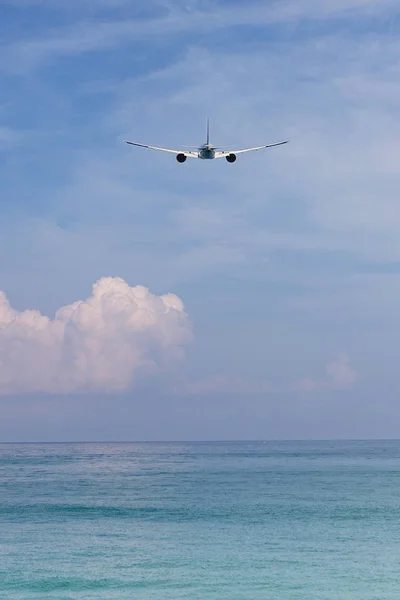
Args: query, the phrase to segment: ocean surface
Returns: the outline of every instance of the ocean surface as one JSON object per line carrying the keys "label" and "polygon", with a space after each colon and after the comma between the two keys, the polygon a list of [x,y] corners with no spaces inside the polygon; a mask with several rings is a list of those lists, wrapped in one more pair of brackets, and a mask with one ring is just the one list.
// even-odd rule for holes
{"label": "ocean surface", "polygon": [[155,600],[296,600],[400,600],[400,441],[310,442],[83,444],[0,444],[0,598],[6,600],[54,599]]}

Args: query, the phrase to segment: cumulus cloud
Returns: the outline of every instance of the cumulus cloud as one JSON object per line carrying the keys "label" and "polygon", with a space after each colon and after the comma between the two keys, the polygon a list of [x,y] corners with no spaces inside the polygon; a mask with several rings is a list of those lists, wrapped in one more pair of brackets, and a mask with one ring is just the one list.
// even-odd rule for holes
{"label": "cumulus cloud", "polygon": [[358,374],[350,365],[349,357],[344,354],[326,365],[325,370],[326,374],[326,378],[322,380],[319,380],[311,378],[306,378],[299,381],[295,384],[294,388],[301,391],[339,390],[350,389],[355,383],[358,378]]}
{"label": "cumulus cloud", "polygon": [[167,368],[184,357],[185,347],[192,338],[190,322],[180,298],[173,294],[156,296],[143,286],[130,287],[122,278],[103,277],[94,284],[90,298],[62,307],[57,311],[53,320],[34,310],[16,311],[10,305],[5,294],[0,291],[0,394],[33,393],[67,393],[97,391],[123,391],[129,389],[139,378]]}

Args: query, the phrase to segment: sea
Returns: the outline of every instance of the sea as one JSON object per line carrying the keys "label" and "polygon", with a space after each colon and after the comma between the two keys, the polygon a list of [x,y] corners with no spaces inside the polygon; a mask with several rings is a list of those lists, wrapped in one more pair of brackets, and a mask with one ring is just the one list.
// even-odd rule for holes
{"label": "sea", "polygon": [[400,600],[400,441],[259,442],[173,443],[0,444],[0,598],[6,600],[56,599],[101,600]]}

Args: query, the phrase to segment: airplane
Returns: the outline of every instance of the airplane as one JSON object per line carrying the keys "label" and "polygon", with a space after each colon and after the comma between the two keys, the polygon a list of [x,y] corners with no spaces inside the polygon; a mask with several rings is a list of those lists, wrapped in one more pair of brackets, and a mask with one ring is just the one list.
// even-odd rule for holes
{"label": "airplane", "polygon": [[289,140],[281,142],[255,147],[236,150],[232,150],[224,151],[210,144],[210,137],[209,118],[207,121],[207,134],[206,143],[193,151],[185,150],[185,151],[146,145],[129,141],[125,142],[132,145],[150,149],[172,153],[176,155],[176,160],[180,163],[184,163],[187,158],[199,158],[204,160],[208,160],[218,158],[226,158],[227,162],[232,163],[236,161],[236,155],[246,152],[260,150],[271,147],[286,144]]}

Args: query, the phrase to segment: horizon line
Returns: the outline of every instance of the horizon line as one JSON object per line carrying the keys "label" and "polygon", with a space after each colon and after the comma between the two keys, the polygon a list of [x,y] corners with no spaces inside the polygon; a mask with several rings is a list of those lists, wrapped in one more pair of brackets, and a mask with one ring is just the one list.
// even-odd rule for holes
{"label": "horizon line", "polygon": [[217,444],[262,443],[279,443],[284,442],[288,443],[311,442],[367,442],[400,441],[400,438],[395,438],[390,437],[386,438],[302,438],[294,439],[284,438],[278,439],[256,439],[202,440],[110,440],[74,440],[52,441],[0,441],[0,445],[47,444],[126,444]]}

